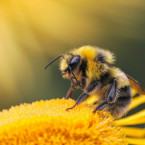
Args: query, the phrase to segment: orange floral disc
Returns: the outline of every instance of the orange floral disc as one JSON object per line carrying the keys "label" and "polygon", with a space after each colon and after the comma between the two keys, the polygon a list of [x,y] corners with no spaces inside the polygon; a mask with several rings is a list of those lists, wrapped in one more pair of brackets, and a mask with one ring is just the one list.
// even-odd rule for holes
{"label": "orange floral disc", "polygon": [[17,145],[19,144],[24,145],[28,144],[35,145],[90,145],[126,145],[127,143],[125,135],[121,129],[115,125],[114,119],[110,115],[109,113],[102,111],[92,114],[93,108],[86,104],[82,103],[71,110],[65,111],[68,107],[72,106],[75,102],[74,100],[56,99],[52,100],[35,102],[31,104],[25,104],[18,106],[13,107],[8,110],[5,110],[0,113],[0,145]]}

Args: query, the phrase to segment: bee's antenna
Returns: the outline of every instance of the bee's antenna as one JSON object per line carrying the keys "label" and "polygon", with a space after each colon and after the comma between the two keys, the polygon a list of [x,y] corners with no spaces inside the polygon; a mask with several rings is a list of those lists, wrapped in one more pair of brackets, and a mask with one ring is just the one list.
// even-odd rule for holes
{"label": "bee's antenna", "polygon": [[61,57],[65,58],[64,57],[64,55],[62,54],[60,55],[48,63],[44,68],[46,70],[48,66]]}
{"label": "bee's antenna", "polygon": [[72,70],[72,69],[68,63],[68,65],[70,70],[74,78],[80,87],[82,88],[82,87],[74,74]]}
{"label": "bee's antenna", "polygon": [[[61,57],[64,58],[64,55],[62,54],[60,55],[48,63],[44,68],[46,70],[48,66]],[[68,64],[69,68],[74,78],[80,87],[82,88],[82,87],[74,74],[71,67],[70,66],[68,62]]]}

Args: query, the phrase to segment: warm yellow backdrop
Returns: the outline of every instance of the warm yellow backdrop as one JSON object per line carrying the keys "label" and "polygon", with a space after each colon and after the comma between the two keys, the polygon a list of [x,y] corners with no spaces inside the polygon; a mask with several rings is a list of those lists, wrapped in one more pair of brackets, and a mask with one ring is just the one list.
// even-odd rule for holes
{"label": "warm yellow backdrop", "polygon": [[[0,109],[7,108],[13,105],[43,99],[48,99],[52,97],[64,97],[69,86],[69,82],[62,79],[59,70],[57,69],[58,63],[53,64],[46,72],[43,68],[48,61],[60,54],[65,52],[71,48],[88,44],[101,47],[106,48],[114,52],[117,56],[117,66],[118,66],[141,82],[145,88],[145,80],[144,76],[145,72],[145,15],[145,0],[106,0],[98,0],[94,1],[84,0],[75,0],[71,1],[65,0],[20,0],[1,0],[0,3]],[[79,95],[75,95],[76,98]]]}

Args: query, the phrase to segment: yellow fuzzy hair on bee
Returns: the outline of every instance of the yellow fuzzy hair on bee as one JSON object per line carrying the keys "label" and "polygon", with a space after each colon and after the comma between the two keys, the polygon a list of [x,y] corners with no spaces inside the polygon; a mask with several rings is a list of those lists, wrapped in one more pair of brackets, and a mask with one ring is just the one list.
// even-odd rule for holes
{"label": "yellow fuzzy hair on bee", "polygon": [[101,49],[99,47],[95,47],[87,45],[76,49],[74,49],[71,51],[69,51],[75,55],[80,55],[86,59],[92,60],[99,54],[103,56],[104,56],[105,61],[109,64],[113,64],[115,60],[115,57],[113,53],[107,50]]}

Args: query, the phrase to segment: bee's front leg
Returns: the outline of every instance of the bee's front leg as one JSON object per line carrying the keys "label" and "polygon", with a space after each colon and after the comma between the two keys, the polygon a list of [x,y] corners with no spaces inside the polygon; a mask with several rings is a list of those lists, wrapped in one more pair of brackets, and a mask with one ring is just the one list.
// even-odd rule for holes
{"label": "bee's front leg", "polygon": [[72,95],[73,94],[76,87],[78,85],[77,82],[72,81],[71,87],[69,89],[66,96],[66,99],[69,99]]}
{"label": "bee's front leg", "polygon": [[114,79],[110,90],[107,96],[106,102],[105,100],[104,102],[97,106],[93,112],[94,114],[97,110],[101,110],[104,109],[107,105],[109,103],[114,102],[114,100],[116,95],[117,83],[116,79]]}

